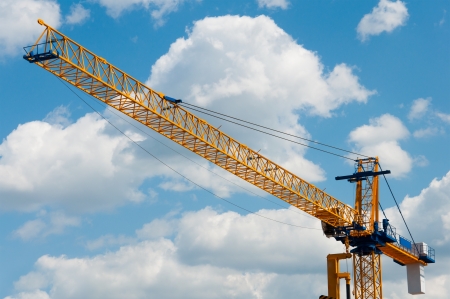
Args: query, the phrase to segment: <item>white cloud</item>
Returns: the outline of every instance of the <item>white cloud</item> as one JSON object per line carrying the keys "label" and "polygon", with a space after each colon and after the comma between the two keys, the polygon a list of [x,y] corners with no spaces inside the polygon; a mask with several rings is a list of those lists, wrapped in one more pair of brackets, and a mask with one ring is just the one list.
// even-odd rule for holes
{"label": "white cloud", "polygon": [[168,237],[172,235],[176,228],[177,224],[174,220],[160,219],[156,219],[151,222],[146,224],[140,229],[136,231],[137,236],[141,239],[156,239],[164,237]]}
{"label": "white cloud", "polygon": [[442,26],[446,21],[446,14],[447,12],[444,8],[443,12],[443,16],[439,22],[439,26]]}
{"label": "white cloud", "polygon": [[[417,195],[413,196],[407,195],[400,204],[400,208],[404,216],[415,242],[424,242],[436,250],[436,264],[430,264],[425,268],[426,288],[426,295],[420,297],[429,298],[445,298],[450,290],[450,276],[448,270],[450,267],[450,201],[450,170],[441,178],[436,178],[432,180],[430,184]],[[410,239],[409,234],[396,207],[392,207],[385,210],[390,223],[396,227],[398,233]],[[386,294],[390,294],[390,298],[410,298],[410,295],[402,294],[398,287],[399,283],[405,285],[405,281],[395,281],[395,278],[389,278],[394,280],[387,284],[383,283],[386,288]],[[394,275],[403,280],[406,271],[404,270]],[[385,274],[387,269],[384,265]]]}
{"label": "white cloud", "polygon": [[426,113],[427,112],[430,105],[431,99],[432,98],[423,99],[425,98],[421,98],[414,100],[407,118],[411,121],[413,120],[422,118]]}
{"label": "white cloud", "polygon": [[67,15],[66,18],[65,22],[72,25],[76,24],[80,24],[87,20],[90,16],[90,10],[85,8],[84,8],[82,4],[78,3],[79,4],[72,4],[70,8],[70,15]]}
{"label": "white cloud", "polygon": [[[148,298],[148,293],[157,298],[300,298],[310,298],[326,293],[326,254],[343,252],[343,244],[324,237],[321,231],[301,229],[271,222],[255,215],[240,215],[233,212],[220,213],[209,208],[198,211],[186,213],[178,218],[156,219],[136,232],[141,241],[124,246],[119,249],[90,257],[73,258],[44,255],[38,259],[33,270],[16,281],[15,288],[18,295],[10,295],[8,299],[26,299],[56,298],[60,299],[83,298],[126,298],[133,299]],[[429,235],[442,239],[449,234],[450,224],[441,223],[440,210],[449,212],[450,171],[441,181],[436,180],[417,197],[405,199],[402,206],[406,219],[412,224],[412,219],[420,219],[425,221],[414,221],[412,227],[419,241],[431,241]],[[443,299],[448,295],[449,287],[441,282],[449,281],[448,267],[450,260],[446,259],[443,244],[439,253],[439,264],[426,267],[427,293],[423,298]],[[384,257],[384,293],[391,298],[408,298],[405,280],[406,274],[405,268],[397,265]],[[321,227],[318,220],[299,216],[291,210],[262,210],[257,212],[261,215],[286,222],[308,226]],[[392,208],[386,212],[394,225],[402,220],[392,214]],[[430,204],[432,200],[431,215],[424,214],[423,210],[430,211]],[[395,269],[396,276],[392,278],[388,271]],[[429,234],[430,227],[436,228]],[[440,206],[435,206],[435,199]],[[415,230],[420,227],[420,234]]]}
{"label": "white cloud", "polygon": [[[115,207],[126,202],[141,202],[146,195],[137,190],[143,179],[149,175],[149,171],[139,156],[136,157],[128,139],[119,135],[95,114],[88,114],[74,123],[64,126],[59,123],[52,124],[40,121],[31,122],[21,125],[4,139],[0,146],[0,199],[3,210],[36,211],[44,207],[62,208],[73,212],[102,210]],[[51,118],[60,122],[68,122],[54,115],[46,119]]]}
{"label": "white cloud", "polygon": [[416,165],[420,167],[424,167],[429,165],[429,161],[428,160],[425,156],[421,155],[420,155],[416,157],[414,157],[414,165]]}
{"label": "white cloud", "polygon": [[433,127],[427,127],[429,128],[421,129],[414,131],[413,136],[416,138],[424,138],[437,135],[443,132],[437,128]]}
{"label": "white cloud", "polygon": [[400,147],[399,141],[407,138],[410,133],[399,119],[389,114],[385,114],[379,117],[369,120],[369,125],[364,125],[357,128],[349,134],[349,141],[355,143],[356,147],[355,151],[368,156],[379,156],[380,162],[384,169],[388,169],[392,171],[392,177],[402,177],[410,171],[412,167],[413,161],[409,154]]}
{"label": "white cloud", "polygon": [[14,231],[14,235],[24,240],[27,240],[32,239],[36,237],[46,228],[46,224],[40,219],[35,219],[37,220],[28,221],[18,229]]}
{"label": "white cloud", "polygon": [[375,145],[385,141],[395,141],[407,138],[409,136],[409,132],[407,129],[399,119],[389,114],[385,114],[377,118],[369,119],[369,125],[364,125],[356,129],[350,133],[350,140],[361,144],[368,145]]}
{"label": "white cloud", "polygon": [[[425,268],[425,274],[426,288],[425,295],[420,295],[420,299],[444,299],[447,295],[450,290],[449,286],[450,282],[450,275],[444,275],[434,276],[430,279],[427,272],[434,270],[430,269],[435,265],[431,265]],[[411,295],[406,292],[406,287],[407,285],[405,277],[406,277],[406,269],[404,269],[404,273],[400,273],[401,280],[389,281],[383,281],[383,295],[390,299],[410,299],[416,297]],[[448,268],[450,265],[447,261],[444,265],[442,263],[440,267],[444,267]]]}
{"label": "white cloud", "polygon": [[5,299],[51,299],[47,292],[36,290],[37,291],[29,292],[22,292],[13,297],[9,296],[5,297]]}
{"label": "white cloud", "polygon": [[[45,117],[45,121],[35,121],[20,125],[0,144],[0,200],[2,210],[37,211],[43,208],[62,209],[70,213],[79,213],[109,210],[130,202],[138,203],[144,200],[155,201],[158,193],[151,188],[144,192],[140,188],[144,180],[154,177],[161,178],[160,188],[181,191],[192,190],[198,188],[164,165],[150,157],[95,114],[88,114],[73,123],[67,118],[70,114],[66,107],[59,107]],[[186,150],[177,147],[177,151],[195,162],[189,161],[180,155],[167,149],[151,138],[147,140],[141,135],[133,132],[130,126],[121,119],[113,118],[112,122],[134,140],[183,175],[220,196],[227,197],[234,192],[248,192],[233,185],[239,184],[252,192],[263,195],[262,191]],[[19,235],[25,238],[32,233],[25,227]],[[114,116],[109,109],[105,112],[108,117]],[[222,178],[211,173],[218,173]]]}
{"label": "white cloud", "polygon": [[67,227],[75,227],[81,225],[81,220],[77,217],[70,216],[66,215],[62,212],[54,212],[48,213],[44,211],[38,214],[40,214],[38,218],[34,220],[29,221],[24,224],[19,228],[13,232],[14,236],[26,241],[33,239],[46,237],[53,234],[62,234]]}
{"label": "white cloud", "polygon": [[100,238],[93,240],[88,241],[86,244],[86,248],[92,251],[97,250],[101,248],[115,246],[120,246],[126,244],[130,244],[135,243],[136,238],[132,238],[124,235],[114,236],[110,234],[102,236]]}
{"label": "white cloud", "polygon": [[[217,18],[209,18],[195,23],[188,39],[178,39],[166,54],[154,65],[149,82],[151,86],[161,90],[172,90],[174,96],[185,95],[185,100],[249,120],[300,136],[311,137],[299,123],[299,111],[324,117],[330,117],[335,109],[352,102],[366,102],[371,92],[360,85],[351,68],[343,64],[336,65],[330,72],[325,72],[317,54],[297,44],[268,17],[255,18],[226,16]],[[151,196],[138,189],[144,180],[156,176],[162,179],[160,188],[182,191],[198,188],[148,156],[94,114],[88,114],[71,124],[67,109],[59,107],[42,121],[31,122],[21,125],[8,136],[0,146],[0,198],[2,209],[34,211],[44,208],[63,209],[69,213],[98,211],[108,209],[131,202],[139,202]],[[183,149],[178,150],[201,165],[196,165],[180,156],[158,145],[151,139],[146,140],[125,126],[128,133],[154,154],[186,176],[221,196],[228,196],[233,192],[244,192],[234,186],[230,181],[255,189],[236,177]],[[308,181],[319,181],[325,178],[323,169],[304,158],[305,148],[294,145],[271,140],[252,133],[248,134],[238,128],[224,124],[223,130],[287,168],[291,169]],[[208,170],[213,170],[228,180],[228,182],[211,174]]]}
{"label": "white cloud", "polygon": [[[269,18],[265,16],[255,17],[224,16],[213,18],[206,18],[196,22],[186,38],[181,38],[172,44],[168,52],[158,60],[152,68],[152,72],[147,84],[157,90],[170,91],[169,96],[180,98],[187,102],[280,130],[305,137],[309,136],[305,128],[299,124],[300,113],[331,117],[335,109],[353,102],[365,103],[370,95],[375,93],[362,86],[350,67],[344,64],[338,64],[328,73],[317,54],[298,44]],[[304,158],[305,148],[265,138],[254,132],[248,132],[238,127],[200,115],[223,129],[226,133],[256,150],[296,172],[307,180],[314,181],[324,180],[324,173],[320,168]]]}
{"label": "white cloud", "polygon": [[70,111],[69,111],[68,107],[64,106],[59,106],[47,114],[43,121],[48,123],[52,125],[60,125],[64,127],[66,127],[72,123],[69,119],[71,115]]}
{"label": "white cloud", "polygon": [[[400,205],[403,214],[416,242],[427,242],[431,247],[440,247],[439,256],[449,256],[450,252],[448,249],[450,244],[450,227],[447,216],[450,212],[450,171],[440,179],[434,178],[427,188],[425,188],[416,196],[406,196]],[[402,235],[409,236],[405,229],[401,224],[403,222],[400,217],[396,208],[390,208],[385,211],[392,224],[397,223],[397,228]]]}
{"label": "white cloud", "polygon": [[441,120],[445,122],[450,123],[450,114],[447,114],[438,112],[438,113],[435,114],[441,119]]}
{"label": "white cloud", "polygon": [[55,28],[59,27],[61,23],[60,7],[56,1],[50,0],[2,0],[0,3],[0,28],[4,28],[0,32],[0,51],[2,56],[9,55],[15,55],[24,54],[22,48],[33,44],[45,28],[37,24],[37,20],[39,17]]}
{"label": "white cloud", "polygon": [[[309,294],[320,294],[326,292],[326,255],[330,252],[340,252],[343,248],[342,244],[323,236],[318,220],[302,217],[291,210],[264,210],[257,212],[262,215],[286,222],[309,226],[319,227],[319,230],[307,230],[271,222],[255,215],[242,216],[233,212],[221,213],[208,208],[195,212],[189,212],[177,219],[158,219],[148,224],[154,229],[162,228],[162,232],[151,236],[141,232],[150,226],[145,226],[136,233],[142,237],[151,237],[134,244],[124,246],[117,250],[89,257],[77,258],[42,256],[35,262],[35,270],[23,276],[15,283],[16,292],[35,299],[42,292],[50,298],[66,299],[71,298],[148,298],[148,293],[157,298],[286,298],[310,297]],[[172,241],[163,235],[176,233]],[[21,299],[26,297],[11,295],[9,299]],[[304,245],[307,239],[310,247]]]}
{"label": "white cloud", "polygon": [[[197,212],[187,213],[181,218],[176,229],[175,244],[177,245],[179,258],[188,264],[209,264],[221,267],[229,267],[246,271],[262,271],[272,273],[298,274],[303,272],[320,273],[317,269],[317,261],[326,256],[328,250],[343,250],[343,245],[334,240],[325,238],[320,227],[320,221],[295,213],[296,207],[288,210],[262,210],[257,213],[266,217],[292,224],[316,229],[303,229],[280,224],[263,219],[256,215],[241,216],[235,212],[218,213],[208,208]],[[307,246],[301,246],[306,238],[310,244],[317,244],[313,254]],[[306,261],[302,257],[309,253],[315,255]],[[258,246],[257,255],[255,251],[254,245]]]}
{"label": "white cloud", "polygon": [[367,14],[362,18],[357,27],[357,31],[359,38],[363,41],[367,40],[371,35],[378,35],[384,32],[391,32],[397,27],[405,25],[408,18],[408,11],[406,7],[405,3],[399,0],[395,1],[387,0],[381,0],[376,7],[374,7],[371,13]]}
{"label": "white cloud", "polygon": [[183,4],[187,0],[94,0],[106,8],[109,15],[114,18],[118,18],[124,11],[142,8],[150,12],[151,16],[154,20],[158,26],[163,25],[165,21],[164,18],[167,15],[178,10],[178,7]]}
{"label": "white cloud", "polygon": [[257,0],[258,4],[259,7],[276,8],[287,9],[290,3],[286,0]]}

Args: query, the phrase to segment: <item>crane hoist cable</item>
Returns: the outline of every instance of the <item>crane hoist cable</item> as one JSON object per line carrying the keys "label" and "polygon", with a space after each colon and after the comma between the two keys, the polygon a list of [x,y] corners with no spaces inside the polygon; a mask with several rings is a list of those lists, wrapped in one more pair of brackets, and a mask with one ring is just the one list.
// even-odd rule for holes
{"label": "crane hoist cable", "polygon": [[[349,160],[354,161],[354,159],[334,153],[315,147],[286,138],[270,133],[261,130],[242,124],[217,116],[211,114],[194,108],[189,107],[189,109],[208,115],[240,126],[262,133],[281,139],[307,147],[313,149],[326,153],[343,158]],[[179,105],[185,107],[187,106]]]}
{"label": "crane hoist cable", "polygon": [[[399,212],[401,216],[409,234],[416,248],[417,252],[419,252],[417,245],[412,235],[404,217],[402,212],[401,211],[400,206],[399,206],[397,201],[385,175],[383,174],[384,179],[393,198]],[[381,166],[382,165],[378,164],[381,170],[382,170]],[[383,212],[384,214],[384,211]]]}
{"label": "crane hoist cable", "polygon": [[[360,158],[356,160],[357,171],[350,175],[336,177],[337,180],[347,180],[358,184],[354,208],[337,199],[316,186],[308,182],[239,141],[189,111],[185,106],[181,106],[182,100],[170,97],[149,87],[46,24],[41,20],[37,22],[46,27],[34,45],[24,48],[26,53],[23,57],[28,63],[33,63],[99,100],[136,120],[164,136],[222,168],[322,221],[325,225],[324,230],[325,234],[353,248],[355,297],[362,298],[382,298],[381,253],[385,254],[401,265],[412,265],[422,267],[435,262],[435,251],[425,243],[421,246],[423,253],[411,248],[411,242],[397,234],[387,219],[383,219],[381,228],[378,217],[378,176],[389,171],[379,171],[378,157]],[[145,151],[176,172],[178,172],[147,151]],[[217,197],[212,191],[201,188]],[[131,140],[138,146],[140,145],[127,136]]]}
{"label": "crane hoist cable", "polygon": [[[350,158],[337,154],[304,144],[285,138],[260,130],[217,116],[219,115],[233,119],[242,122],[266,129],[289,136],[297,138],[314,143],[342,151],[356,155],[367,157],[368,156],[340,148],[326,144],[302,137],[291,134],[264,126],[231,116],[208,109],[198,106],[184,102],[180,105],[186,105],[191,106],[189,108],[198,112],[238,125],[266,134],[292,142],[317,150],[340,157],[345,158],[351,160]],[[413,238],[405,219],[397,202],[389,184],[385,175],[383,174],[384,178],[401,216],[411,238],[415,244],[414,238]],[[385,218],[387,218],[383,208],[382,207],[380,202],[379,205]],[[209,113],[202,111],[203,110],[208,111]],[[380,167],[381,170],[381,164]]]}
{"label": "crane hoist cable", "polygon": [[[326,144],[312,140],[298,136],[250,122],[234,117],[214,111],[198,106],[183,102],[182,107],[183,104],[198,108],[204,110],[233,119],[256,126],[276,132],[311,142],[328,147],[346,152],[357,155],[368,157],[368,156]],[[241,126],[266,134],[279,138],[311,148],[317,150],[333,155],[351,160],[354,160],[347,157],[326,151],[297,142],[269,133],[244,125],[234,122],[194,108],[186,107],[198,112]],[[271,202],[285,208],[281,205],[264,198],[249,190],[231,181],[208,169],[199,164],[156,139],[151,136],[118,115],[114,112],[112,112],[127,122],[134,127],[163,145],[194,163],[214,174],[231,183],[255,195]],[[405,225],[412,240],[415,243],[411,233],[404,217],[393,193],[387,180],[386,176],[383,174],[384,178],[397,207]],[[387,218],[386,213],[379,202],[379,206],[385,218]],[[311,218],[313,217],[306,215]],[[381,170],[381,164],[380,167]]]}
{"label": "crane hoist cable", "polygon": [[[354,160],[347,157],[343,156],[304,144],[288,139],[272,134],[250,127],[213,115],[203,111],[206,111],[229,118],[252,125],[282,134],[303,140],[320,145],[338,150],[359,156],[368,158],[368,156],[334,146],[323,143],[306,138],[288,133],[268,127],[264,126],[251,122],[231,116],[211,110],[198,106],[184,102],[183,101],[180,105],[185,107],[210,116],[221,119],[234,124],[248,128],[253,130],[279,138],[311,148],[317,150],[347,159]],[[187,105],[191,107],[183,106]]]}
{"label": "crane hoist cable", "polygon": [[81,97],[67,85],[59,78],[58,78],[64,86],[65,86],[91,109],[109,124],[125,137],[131,141],[132,143],[140,148],[159,162],[188,181],[203,190],[209,193],[215,197],[220,199],[236,207],[249,213],[271,221],[290,226],[300,228],[314,230],[322,230],[322,229],[307,227],[288,223],[271,218],[260,214],[238,205],[218,195],[212,191],[194,181],[181,173],[169,165],[153,154],[148,150],[142,146],[123,131],[115,125],[99,112],[91,105]]}
{"label": "crane hoist cable", "polygon": [[[171,147],[156,138],[140,128],[118,113],[112,109],[108,110],[116,116],[126,122],[133,127],[160,144],[193,163],[213,174],[218,177],[230,183],[251,194],[280,207],[284,209],[302,216],[307,217],[313,219],[318,219],[308,214],[294,209],[290,209],[276,202],[262,196],[234,182],[215,172],[183,154]],[[95,101],[93,102],[97,105],[99,105],[103,108],[106,107],[100,104],[103,102]],[[66,87],[70,88],[70,86],[67,86],[64,82],[60,80]],[[99,113],[98,110],[94,112]],[[74,92],[73,90],[70,91]],[[79,95],[76,96],[79,97]]]}

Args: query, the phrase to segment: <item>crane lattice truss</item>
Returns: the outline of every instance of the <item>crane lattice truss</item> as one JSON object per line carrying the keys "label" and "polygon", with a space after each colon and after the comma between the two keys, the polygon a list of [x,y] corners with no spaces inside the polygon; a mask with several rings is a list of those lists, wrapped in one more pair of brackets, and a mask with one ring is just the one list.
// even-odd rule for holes
{"label": "crane lattice truss", "polygon": [[[39,66],[90,95],[134,119],[215,164],[250,183],[313,216],[334,228],[366,227],[364,231],[351,230],[349,234],[353,239],[366,238],[378,230],[373,223],[379,217],[373,213],[374,202],[369,202],[378,188],[371,180],[365,189],[365,199],[354,209],[268,159],[258,152],[239,142],[190,112],[179,105],[180,101],[153,90],[46,24],[41,20],[37,21],[46,28],[33,46],[25,47],[24,59]],[[401,245],[393,233],[394,242],[387,242],[377,247],[377,253],[354,253],[354,259],[355,275],[355,294],[359,294],[359,298],[381,298],[381,252],[402,264],[420,263],[426,265],[425,261],[419,258],[419,253]],[[359,249],[359,244],[349,244]],[[375,282],[370,285],[369,281]]]}
{"label": "crane lattice truss", "polygon": [[[354,237],[349,244],[355,246],[353,257],[353,264],[355,299],[365,299],[367,298],[382,299],[382,280],[381,253],[376,246],[376,242],[368,242],[364,240],[371,236],[358,236],[359,234],[364,235],[366,231],[353,231],[349,234]],[[379,223],[378,202],[378,176],[368,176],[361,180],[356,181],[356,185],[355,208],[361,217],[363,225],[368,228],[372,232],[377,229],[374,224]],[[377,159],[368,158],[370,159],[362,159],[357,161],[357,174],[365,171],[378,172],[378,163]],[[372,245],[376,247],[367,249],[367,245]]]}
{"label": "crane lattice truss", "polygon": [[381,280],[382,276],[381,271],[381,255],[374,252],[369,253],[371,254],[363,255],[353,254],[354,280],[354,293],[355,299],[379,299],[383,298],[382,295],[382,282]]}

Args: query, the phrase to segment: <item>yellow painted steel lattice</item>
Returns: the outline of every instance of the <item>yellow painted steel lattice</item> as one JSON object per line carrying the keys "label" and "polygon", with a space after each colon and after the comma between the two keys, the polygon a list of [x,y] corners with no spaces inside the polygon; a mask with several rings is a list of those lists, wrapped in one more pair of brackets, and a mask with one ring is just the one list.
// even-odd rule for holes
{"label": "yellow painted steel lattice", "polygon": [[353,208],[326,193],[241,143],[191,113],[182,107],[164,99],[164,94],[155,91],[128,75],[43,22],[38,22],[46,28],[36,43],[29,51],[37,51],[40,42],[41,52],[55,53],[59,57],[34,63],[94,97],[127,115],[239,177],[315,217],[333,226],[351,225],[354,220],[355,212]]}
{"label": "yellow painted steel lattice", "polygon": [[382,293],[381,256],[373,252],[368,255],[360,256],[357,254],[353,254],[354,278],[354,293],[355,299],[382,299]]}
{"label": "yellow painted steel lattice", "polygon": [[[376,177],[365,186],[359,185],[362,194],[356,204],[355,209],[333,197],[243,144],[234,139],[164,96],[164,94],[153,90],[46,24],[41,19],[38,23],[46,27],[34,46],[29,47],[28,54],[23,57],[74,86],[197,154],[250,183],[334,227],[350,226],[355,222],[368,228],[367,232],[353,232],[359,236],[366,236],[374,230],[373,222],[378,220],[378,181]],[[371,255],[363,256],[354,255],[354,286],[357,299],[382,299],[381,282],[381,260],[379,254],[372,253]],[[417,255],[395,243],[388,243],[383,247],[378,248],[386,255],[404,264],[419,263],[426,265]]]}

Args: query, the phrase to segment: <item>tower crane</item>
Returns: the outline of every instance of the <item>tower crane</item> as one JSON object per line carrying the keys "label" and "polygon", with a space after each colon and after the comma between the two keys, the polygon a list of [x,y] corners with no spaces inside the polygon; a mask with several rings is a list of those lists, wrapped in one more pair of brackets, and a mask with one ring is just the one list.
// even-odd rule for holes
{"label": "tower crane", "polygon": [[350,273],[339,273],[339,260],[353,257],[353,293],[355,299],[382,299],[382,279],[381,254],[386,255],[399,264],[407,267],[408,283],[408,291],[413,294],[420,294],[425,292],[423,270],[427,264],[435,262],[435,254],[433,249],[425,243],[414,243],[399,235],[387,219],[379,220],[379,207],[378,179],[380,175],[389,174],[389,170],[381,170],[378,157],[371,157],[355,160],[355,172],[351,175],[336,177],[356,184],[355,208],[342,202],[310,183],[223,132],[192,113],[182,106],[182,100],[173,98],[150,88],[66,36],[39,19],[38,23],[46,28],[34,44],[24,48],[26,53],[23,57],[26,61],[37,65],[95,98],[224,169],[310,215],[320,220],[326,237],[332,237],[346,245],[346,253],[331,254],[327,257],[328,273],[328,295],[320,298],[340,298],[339,279],[345,279],[347,287],[347,298],[350,298]]}

